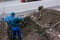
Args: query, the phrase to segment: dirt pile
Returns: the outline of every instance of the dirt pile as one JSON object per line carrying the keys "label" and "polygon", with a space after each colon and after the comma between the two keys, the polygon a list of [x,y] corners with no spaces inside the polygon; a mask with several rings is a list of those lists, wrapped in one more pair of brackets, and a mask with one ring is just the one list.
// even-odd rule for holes
{"label": "dirt pile", "polygon": [[[60,30],[60,27],[59,26],[60,26],[60,18],[59,17],[60,17],[60,12],[59,11],[55,11],[55,10],[43,9],[41,12],[37,12],[37,13],[35,12],[33,14],[31,14],[30,19],[32,20],[30,22],[28,22],[28,24],[27,24],[28,26],[26,26],[26,29],[24,28],[26,33],[23,36],[27,33],[27,35],[25,37],[24,40],[60,40],[60,37],[59,34],[60,34],[60,31],[59,30]],[[39,35],[35,37],[35,33],[36,35]],[[26,31],[29,31],[29,32],[26,32]],[[29,30],[30,30],[30,31]],[[33,35],[34,34],[34,35]],[[32,37],[32,38],[31,38]],[[36,38],[36,39],[35,39]]]}

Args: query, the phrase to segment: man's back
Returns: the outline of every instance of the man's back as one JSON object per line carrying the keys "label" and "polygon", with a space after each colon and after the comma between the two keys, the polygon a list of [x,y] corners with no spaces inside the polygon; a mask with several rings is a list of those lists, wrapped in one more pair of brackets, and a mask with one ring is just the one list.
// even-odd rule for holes
{"label": "man's back", "polygon": [[24,20],[23,18],[19,18],[10,16],[7,16],[5,19],[5,20],[9,26],[11,26],[15,27],[19,26],[19,23],[17,22],[21,21],[25,21]]}
{"label": "man's back", "polygon": [[18,18],[17,18],[10,16],[8,16],[4,18],[3,21],[6,22],[7,22],[8,26],[16,26],[18,23]]}

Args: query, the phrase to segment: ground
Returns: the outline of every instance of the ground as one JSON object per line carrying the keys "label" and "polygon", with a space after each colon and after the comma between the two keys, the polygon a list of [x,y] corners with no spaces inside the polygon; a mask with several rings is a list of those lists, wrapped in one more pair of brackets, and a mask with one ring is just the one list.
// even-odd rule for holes
{"label": "ground", "polygon": [[[60,12],[55,10],[50,10],[50,9],[43,9],[41,12],[34,12],[34,13],[32,13],[28,17],[25,17],[25,21],[22,24],[20,23],[20,24],[23,25],[21,26],[21,31],[22,31],[22,40],[60,40]],[[7,40],[8,39],[7,31],[5,27],[6,25],[5,26],[0,26],[3,27],[4,29],[2,30],[3,32],[1,32],[2,33],[1,36],[2,36],[2,39],[1,40],[5,40],[6,39]],[[9,35],[11,34],[11,30]],[[4,35],[2,35],[4,33]],[[41,14],[42,13],[42,14]],[[1,24],[0,24],[1,25]],[[4,25],[4,24],[3,24]],[[2,28],[1,29],[2,29]],[[5,35],[5,36],[4,36]]]}

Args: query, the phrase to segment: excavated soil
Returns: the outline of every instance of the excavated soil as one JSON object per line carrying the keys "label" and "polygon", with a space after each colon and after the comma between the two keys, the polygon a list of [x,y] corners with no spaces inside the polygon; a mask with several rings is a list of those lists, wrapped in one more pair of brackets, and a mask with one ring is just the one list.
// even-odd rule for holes
{"label": "excavated soil", "polygon": [[[27,25],[29,25],[22,29],[23,30],[22,32],[23,33],[22,35],[23,35],[23,40],[60,40],[60,12],[55,10],[44,9],[41,12],[35,12],[30,15],[30,20]],[[23,33],[24,31],[25,30],[25,33]],[[26,28],[26,29],[25,29]],[[28,32],[27,32],[28,31]],[[24,35],[23,34],[24,34]],[[26,35],[25,35],[26,34]]]}

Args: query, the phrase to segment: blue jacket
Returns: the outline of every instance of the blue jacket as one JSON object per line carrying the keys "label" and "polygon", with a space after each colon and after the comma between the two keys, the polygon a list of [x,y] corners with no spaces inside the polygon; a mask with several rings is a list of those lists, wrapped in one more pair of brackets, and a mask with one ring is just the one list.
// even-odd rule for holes
{"label": "blue jacket", "polygon": [[8,26],[13,27],[11,28],[15,27],[19,27],[20,26],[18,22],[19,21],[24,21],[24,18],[19,18],[10,16],[6,16],[8,17],[2,19],[2,21],[7,22]]}

